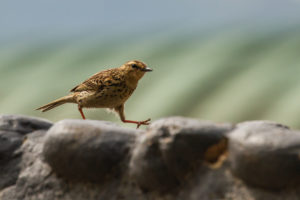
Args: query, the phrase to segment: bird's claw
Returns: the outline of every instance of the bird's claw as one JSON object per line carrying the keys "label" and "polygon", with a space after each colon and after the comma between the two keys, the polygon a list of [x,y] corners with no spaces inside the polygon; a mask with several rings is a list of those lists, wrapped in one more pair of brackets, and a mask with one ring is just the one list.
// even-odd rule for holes
{"label": "bird's claw", "polygon": [[137,129],[142,125],[147,125],[151,124],[149,122],[152,120],[150,118],[148,119],[143,121],[139,121],[137,124]]}

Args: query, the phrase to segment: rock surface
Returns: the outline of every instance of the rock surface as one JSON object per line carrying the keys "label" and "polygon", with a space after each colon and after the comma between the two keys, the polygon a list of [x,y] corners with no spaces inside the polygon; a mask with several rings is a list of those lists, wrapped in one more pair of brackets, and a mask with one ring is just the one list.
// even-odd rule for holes
{"label": "rock surface", "polygon": [[30,133],[36,130],[45,130],[49,129],[52,125],[52,123],[47,120],[33,117],[29,117],[20,115],[0,115],[0,130],[3,131],[7,131],[16,132],[20,134],[25,134]]}
{"label": "rock surface", "polygon": [[116,175],[127,169],[121,163],[128,159],[129,152],[135,141],[135,137],[138,132],[137,130],[121,128],[111,123],[99,121],[67,120],[64,120],[55,124],[48,132],[45,140],[43,152],[46,161],[58,175],[60,175],[69,179],[76,179],[84,181],[98,182],[102,182],[109,178],[110,175]]}
{"label": "rock surface", "polygon": [[230,140],[229,151],[229,158],[231,165],[231,169],[236,176],[251,184],[262,187],[273,189],[282,188],[286,186],[295,184],[300,181],[300,132],[290,130],[289,128],[273,122],[261,121],[254,121],[252,122],[246,122],[238,124],[236,129],[229,135]]}
{"label": "rock surface", "polygon": [[291,130],[284,126],[272,122],[258,121],[241,123],[234,126],[230,124],[220,124],[179,117],[170,117],[153,122],[146,130],[123,128],[112,123],[88,120],[64,120],[53,124],[45,120],[23,116],[1,115],[0,123],[0,200],[18,200],[35,199],[48,200],[59,199],[63,200],[100,199],[111,200],[109,199],[144,200],[155,199],[162,200],[185,199],[189,200],[242,199],[251,199],[294,200],[299,199],[300,194],[299,171],[300,149],[299,132]]}
{"label": "rock surface", "polygon": [[22,151],[19,151],[19,148],[22,144],[25,139],[26,141],[26,135],[37,130],[46,130],[51,127],[52,123],[46,120],[30,117],[19,115],[0,115],[0,190],[11,185],[15,184],[19,174],[20,170],[20,164],[22,156]]}
{"label": "rock surface", "polygon": [[212,162],[217,161],[219,156],[223,154],[227,149],[227,141],[225,134],[233,128],[230,124],[218,125],[208,122],[200,122],[196,120],[178,117],[174,117],[172,118],[162,119],[152,123],[146,133],[140,137],[138,141],[132,157],[130,166],[131,174],[137,181],[138,184],[145,190],[155,190],[164,192],[175,189],[186,182],[186,176],[199,168],[200,165],[204,162]]}

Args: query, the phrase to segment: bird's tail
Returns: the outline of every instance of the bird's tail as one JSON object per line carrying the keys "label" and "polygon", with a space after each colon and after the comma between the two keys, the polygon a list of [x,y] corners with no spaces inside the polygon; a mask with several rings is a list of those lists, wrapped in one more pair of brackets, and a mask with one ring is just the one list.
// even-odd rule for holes
{"label": "bird's tail", "polygon": [[38,108],[35,110],[42,110],[40,111],[45,112],[54,108],[63,104],[68,103],[75,103],[74,94],[70,94],[70,95],[65,96],[54,101]]}

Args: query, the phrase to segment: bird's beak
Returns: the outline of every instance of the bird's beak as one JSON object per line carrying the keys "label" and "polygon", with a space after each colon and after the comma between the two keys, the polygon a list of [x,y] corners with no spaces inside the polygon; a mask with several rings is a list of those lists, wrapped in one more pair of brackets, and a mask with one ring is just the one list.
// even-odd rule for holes
{"label": "bird's beak", "polygon": [[142,71],[149,72],[153,71],[151,68],[147,67],[143,69],[142,70]]}

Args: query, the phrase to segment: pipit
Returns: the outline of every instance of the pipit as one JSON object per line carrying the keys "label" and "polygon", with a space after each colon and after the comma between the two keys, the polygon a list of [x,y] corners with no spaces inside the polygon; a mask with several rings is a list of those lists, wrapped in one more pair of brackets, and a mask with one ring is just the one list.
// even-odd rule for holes
{"label": "pipit", "polygon": [[124,105],[127,100],[132,94],[136,88],[139,80],[143,77],[146,72],[152,71],[152,69],[148,68],[147,65],[142,62],[135,60],[127,62],[118,68],[115,68],[102,71],[95,74],[83,82],[72,89],[70,94],[56,100],[37,109],[45,112],[63,104],[68,103],[74,103],[78,105],[78,109],[83,119],[85,119],[85,116],[82,110],[84,108],[108,108],[116,112],[119,116],[122,122],[127,123],[132,123],[137,124],[137,129],[142,125],[149,125],[150,119],[140,121],[126,120],[124,112]]}

